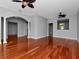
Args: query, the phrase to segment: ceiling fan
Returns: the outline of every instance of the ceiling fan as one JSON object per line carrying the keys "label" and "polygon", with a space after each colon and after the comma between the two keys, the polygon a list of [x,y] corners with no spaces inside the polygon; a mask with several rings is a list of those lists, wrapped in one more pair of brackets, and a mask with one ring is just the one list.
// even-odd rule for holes
{"label": "ceiling fan", "polygon": [[13,2],[22,2],[22,3],[21,7],[24,8],[27,6],[31,8],[35,8],[34,7],[33,3],[37,0],[13,0]]}
{"label": "ceiling fan", "polygon": [[59,12],[59,13],[58,17],[61,18],[62,17],[66,17],[66,14],[62,14],[62,12]]}

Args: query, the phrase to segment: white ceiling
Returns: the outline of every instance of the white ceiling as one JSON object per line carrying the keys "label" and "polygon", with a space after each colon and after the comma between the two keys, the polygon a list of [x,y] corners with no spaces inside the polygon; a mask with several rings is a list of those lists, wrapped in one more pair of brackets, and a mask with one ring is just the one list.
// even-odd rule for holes
{"label": "white ceiling", "polygon": [[66,14],[71,16],[76,15],[76,14],[79,9],[79,0],[36,0],[36,2],[34,4],[35,8],[33,9],[32,9],[28,7],[27,7],[24,9],[21,8],[21,3],[12,2],[11,0],[0,0],[0,6],[6,8],[16,11],[28,14],[36,14],[49,18],[57,17],[59,12],[61,11]]}

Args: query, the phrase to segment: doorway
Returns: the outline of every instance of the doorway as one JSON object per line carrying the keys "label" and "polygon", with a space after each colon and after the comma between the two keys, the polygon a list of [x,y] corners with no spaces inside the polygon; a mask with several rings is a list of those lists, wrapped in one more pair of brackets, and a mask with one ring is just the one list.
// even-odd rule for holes
{"label": "doorway", "polygon": [[18,24],[13,22],[8,22],[8,37],[7,41],[10,45],[11,44],[17,43],[17,33],[18,35],[17,31],[18,33],[17,29],[18,31],[17,27],[18,29]]}
{"label": "doorway", "polygon": [[53,37],[53,23],[49,23],[49,36]]}

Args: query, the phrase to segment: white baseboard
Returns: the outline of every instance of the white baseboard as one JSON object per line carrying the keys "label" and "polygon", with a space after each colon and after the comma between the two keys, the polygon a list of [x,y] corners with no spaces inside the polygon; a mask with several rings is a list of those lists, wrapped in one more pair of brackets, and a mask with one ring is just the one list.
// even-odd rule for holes
{"label": "white baseboard", "polygon": [[32,37],[30,36],[27,37],[28,39]]}
{"label": "white baseboard", "polygon": [[43,38],[48,36],[49,35],[45,36],[41,36],[37,37],[31,36],[28,38],[38,39]]}
{"label": "white baseboard", "polygon": [[[33,36],[28,36],[28,38],[38,39],[43,38],[48,36],[49,35],[45,36],[37,36],[39,37]],[[54,36],[52,37],[56,37],[61,38],[72,40],[77,40],[77,38],[66,37]]]}
{"label": "white baseboard", "polygon": [[2,42],[5,43],[7,43],[7,41]]}
{"label": "white baseboard", "polygon": [[79,40],[76,41],[79,43]]}
{"label": "white baseboard", "polygon": [[[5,44],[8,42],[4,41],[3,44]],[[0,44],[2,44],[1,42],[0,40]]]}
{"label": "white baseboard", "polygon": [[73,40],[77,40],[77,38],[66,37],[54,36],[55,37],[67,39]]}
{"label": "white baseboard", "polygon": [[1,45],[1,40],[0,43]]}

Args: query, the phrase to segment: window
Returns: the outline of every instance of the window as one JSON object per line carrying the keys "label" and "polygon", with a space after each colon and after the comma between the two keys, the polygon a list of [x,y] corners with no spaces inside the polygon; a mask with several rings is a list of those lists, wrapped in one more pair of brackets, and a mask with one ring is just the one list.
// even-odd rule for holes
{"label": "window", "polygon": [[69,30],[69,19],[64,19],[66,20],[58,20],[57,23],[57,29],[60,30]]}

